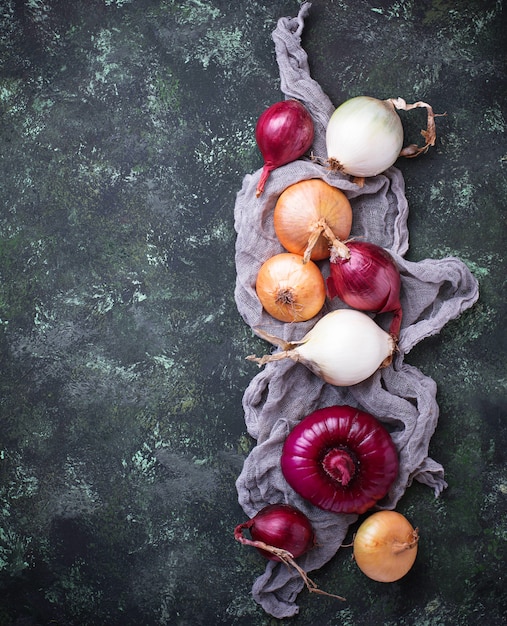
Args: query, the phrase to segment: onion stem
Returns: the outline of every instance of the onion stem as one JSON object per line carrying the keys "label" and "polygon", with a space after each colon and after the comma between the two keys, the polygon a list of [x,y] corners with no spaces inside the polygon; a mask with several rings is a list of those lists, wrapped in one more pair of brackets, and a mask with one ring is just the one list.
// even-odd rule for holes
{"label": "onion stem", "polygon": [[282,351],[261,356],[263,357],[258,357],[255,355],[247,355],[246,360],[257,363],[260,367],[265,365],[270,362],[283,360],[289,358],[296,362],[300,360],[300,356],[295,349],[299,342],[290,343],[271,334],[259,328],[255,328],[256,332],[261,338],[278,347]]}
{"label": "onion stem", "polygon": [[255,355],[247,355],[246,360],[257,363],[261,367],[268,363],[283,360],[289,358],[296,362],[300,361],[298,353],[294,350],[289,350],[266,355],[259,357]]}

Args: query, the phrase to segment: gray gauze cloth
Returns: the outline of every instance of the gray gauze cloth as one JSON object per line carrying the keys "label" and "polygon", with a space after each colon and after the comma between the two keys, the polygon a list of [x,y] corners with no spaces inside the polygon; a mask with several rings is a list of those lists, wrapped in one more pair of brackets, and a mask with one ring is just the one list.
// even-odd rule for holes
{"label": "gray gauze cloth", "polygon": [[[308,516],[316,532],[317,546],[297,560],[305,571],[317,570],[333,557],[343,542],[349,526],[357,520],[356,514],[338,514],[321,510],[305,501],[286,483],[280,468],[281,449],[288,433],[305,416],[317,409],[337,404],[348,404],[371,413],[388,427],[399,453],[399,476],[389,492],[376,508],[393,509],[413,479],[430,486],[437,496],[446,486],[442,465],[428,457],[429,442],[436,428],[439,410],[436,400],[436,383],[416,368],[404,362],[404,356],[423,339],[438,333],[447,322],[457,317],[478,299],[478,283],[462,261],[456,258],[411,262],[402,258],[408,248],[407,207],[403,176],[394,166],[380,175],[367,179],[361,188],[348,177],[331,171],[313,158],[305,158],[272,171],[260,198],[255,197],[261,170],[245,177],[235,205],[236,253],[235,258],[237,274],[235,298],[239,314],[253,330],[260,328],[286,341],[300,340],[322,315],[343,305],[338,298],[328,299],[320,315],[306,322],[287,324],[277,321],[264,311],[255,291],[257,273],[263,262],[284,250],[277,239],[273,228],[273,210],[280,193],[290,185],[304,179],[319,178],[342,190],[350,200],[353,211],[352,235],[377,244],[389,250],[398,266],[402,277],[401,299],[403,318],[398,351],[391,365],[378,371],[366,381],[350,387],[338,387],[325,383],[301,364],[288,359],[269,363],[252,379],[244,394],[243,405],[246,427],[256,444],[246,459],[236,484],[239,502],[248,517],[252,517],[268,503],[288,503],[296,506]],[[311,113],[315,126],[314,155],[326,158],[325,131],[328,120],[335,107],[310,75],[307,56],[301,45],[301,34],[311,3],[304,3],[296,18],[281,18],[273,34],[284,96],[301,100]],[[271,615],[277,618],[289,617],[297,613],[296,597],[305,584],[294,568],[268,560],[265,571],[253,584],[253,598]],[[390,318],[385,314],[375,319],[385,330]],[[330,272],[326,260],[320,264],[325,278]],[[325,589],[338,595],[341,590]],[[266,343],[266,352],[273,347]]]}

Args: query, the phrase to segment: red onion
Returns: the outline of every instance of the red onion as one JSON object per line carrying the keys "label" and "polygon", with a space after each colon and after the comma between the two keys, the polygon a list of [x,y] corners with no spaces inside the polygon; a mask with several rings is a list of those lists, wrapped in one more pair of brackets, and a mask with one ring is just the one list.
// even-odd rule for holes
{"label": "red onion", "polygon": [[256,192],[258,198],[263,192],[265,183],[272,170],[298,159],[309,149],[312,144],[314,136],[314,126],[311,116],[303,104],[296,100],[292,99],[273,104],[261,114],[256,124],[255,135],[256,141],[264,160],[264,164]]}
{"label": "red onion", "polygon": [[393,316],[388,333],[398,340],[402,318],[402,310],[400,299],[401,277],[398,269],[391,255],[383,248],[375,244],[359,241],[351,241],[345,244],[333,242],[330,260],[330,275],[327,281],[328,294],[330,298],[337,296],[345,303],[351,307],[359,310],[378,313],[392,312]]}
{"label": "red onion", "polygon": [[[264,557],[276,561],[281,561],[279,552],[269,550],[269,546],[289,552],[294,559],[300,556],[313,547],[315,540],[313,529],[309,520],[299,509],[287,504],[272,504],[264,507],[251,519],[237,526],[234,532],[235,539],[244,544],[256,547]],[[245,529],[249,530],[252,540],[246,539],[242,534]]]}
{"label": "red onion", "polygon": [[319,508],[338,513],[353,513],[362,514],[387,494],[398,473],[398,456],[396,448],[388,432],[380,422],[370,414],[347,405],[322,408],[305,417],[289,434],[284,444],[281,459],[281,466],[285,479],[298,494]]}
{"label": "red onion", "polygon": [[[280,561],[294,568],[302,578],[308,590],[312,592],[344,600],[341,596],[331,594],[319,589],[316,584],[297,563],[294,559],[310,550],[315,544],[315,535],[311,524],[306,515],[294,506],[286,504],[272,504],[264,507],[251,519],[235,527],[234,534],[235,539],[243,544],[256,547],[263,556],[274,561]],[[242,535],[245,529],[249,530],[252,540],[247,539]]]}

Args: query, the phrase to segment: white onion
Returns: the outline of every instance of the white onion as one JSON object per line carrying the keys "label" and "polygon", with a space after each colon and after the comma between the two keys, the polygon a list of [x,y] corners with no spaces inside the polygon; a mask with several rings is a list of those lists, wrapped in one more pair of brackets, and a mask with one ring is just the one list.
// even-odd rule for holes
{"label": "white onion", "polygon": [[[401,98],[382,100],[366,96],[358,96],[348,100],[336,109],[329,120],[326,131],[326,144],[330,168],[360,179],[380,174],[393,165],[399,156],[412,158],[424,153],[436,142],[435,115],[430,105],[420,101],[409,105]],[[426,108],[428,117],[427,129],[420,132],[426,140],[423,147],[412,144],[403,149],[403,127],[396,109],[407,111],[422,107]]]}
{"label": "white onion", "polygon": [[376,175],[384,171],[396,161],[403,147],[403,129],[401,121],[392,103],[365,96],[358,96],[345,102],[335,110],[328,123],[326,133],[326,141],[328,157],[332,166],[347,174],[358,177],[367,177]]}
{"label": "white onion", "polygon": [[352,309],[339,309],[326,314],[316,324],[301,340],[291,343],[286,342],[256,328],[257,334],[271,343],[280,347],[283,351],[262,357],[248,356],[248,360],[255,361],[261,366],[269,362],[282,360],[288,358],[303,364],[325,381],[336,386],[349,386],[364,381],[380,367],[389,363],[395,348],[395,342],[391,336],[381,328],[366,314]]}

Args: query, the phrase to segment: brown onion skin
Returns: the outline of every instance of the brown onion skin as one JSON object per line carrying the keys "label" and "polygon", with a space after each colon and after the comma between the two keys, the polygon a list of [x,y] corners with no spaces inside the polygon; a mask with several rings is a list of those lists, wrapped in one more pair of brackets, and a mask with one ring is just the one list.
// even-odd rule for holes
{"label": "brown onion skin", "polygon": [[[292,488],[302,497],[321,509],[338,513],[365,513],[387,494],[398,474],[399,463],[397,450],[387,430],[375,417],[370,414],[347,405],[328,407],[315,411],[298,423],[288,436],[282,449],[281,466],[284,477]],[[326,464],[330,467],[333,462],[341,469],[352,470],[346,485],[324,470]]]}
{"label": "brown onion skin", "polygon": [[[270,546],[288,551],[295,559],[315,546],[315,535],[310,521],[300,510],[290,504],[267,504],[251,519],[237,526],[234,532],[235,538],[243,544],[252,545],[252,542],[243,537],[243,530],[248,529],[252,538],[253,542],[260,541]],[[256,549],[268,560],[281,561],[279,557],[261,548]]]}
{"label": "brown onion skin", "polygon": [[[276,203],[273,216],[275,234],[284,248],[290,252],[303,255],[307,247],[310,236],[315,226],[321,219],[325,219],[337,239],[346,240],[350,234],[352,223],[352,210],[349,200],[341,190],[332,186],[320,179],[306,179],[293,184],[286,188],[279,197]],[[322,233],[312,250],[310,258],[314,261],[327,259],[330,255],[330,240]]]}
{"label": "brown onion skin", "polygon": [[304,263],[302,256],[291,253],[281,253],[271,257],[263,263],[258,273],[256,283],[256,293],[265,310],[273,317],[278,320],[286,323],[306,321],[314,317],[323,307],[326,297],[326,288],[324,279],[318,266],[311,261]]}
{"label": "brown onion skin", "polygon": [[397,266],[389,252],[377,245],[369,242],[357,241],[350,241],[345,244],[350,255],[347,259],[332,252],[330,262],[330,275],[327,280],[327,290],[330,298],[338,297],[349,306],[358,310],[379,313],[393,312],[393,318],[388,332],[397,339],[399,335],[402,318],[402,309],[400,301],[401,277]]}
{"label": "brown onion skin", "polygon": [[273,104],[262,113],[257,122],[255,132],[256,141],[264,160],[264,164],[256,191],[257,198],[263,193],[265,184],[271,172],[276,168],[294,161],[304,155],[312,145],[314,137],[314,125],[310,114],[302,103],[294,99],[290,99]]}

